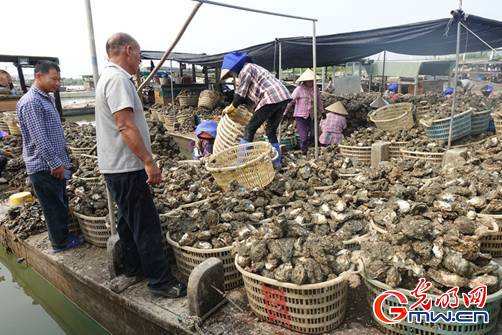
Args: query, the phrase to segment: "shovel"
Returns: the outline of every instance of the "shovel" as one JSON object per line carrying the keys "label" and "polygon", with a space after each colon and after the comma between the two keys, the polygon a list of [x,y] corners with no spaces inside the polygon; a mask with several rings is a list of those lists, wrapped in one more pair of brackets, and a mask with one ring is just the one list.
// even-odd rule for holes
{"label": "shovel", "polygon": [[123,252],[122,243],[116,230],[116,226],[115,213],[114,209],[113,200],[107,186],[106,187],[107,201],[108,203],[109,219],[111,234],[107,242],[107,251],[108,265],[110,276],[110,280],[118,276],[124,272],[123,265]]}

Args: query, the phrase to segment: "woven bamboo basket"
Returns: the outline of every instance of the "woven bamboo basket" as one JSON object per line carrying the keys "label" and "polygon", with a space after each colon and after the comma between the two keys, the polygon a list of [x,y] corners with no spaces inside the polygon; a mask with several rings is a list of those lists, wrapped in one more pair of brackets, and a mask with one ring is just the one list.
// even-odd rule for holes
{"label": "woven bamboo basket", "polygon": [[368,115],[371,121],[375,124],[377,128],[391,132],[393,132],[405,129],[411,129],[414,125],[414,120],[413,115],[414,105],[410,103],[398,103],[385,106],[378,109],[369,113]]}
{"label": "woven bamboo basket", "polygon": [[236,181],[242,186],[248,188],[262,188],[271,183],[275,176],[275,171],[271,162],[277,158],[278,154],[268,142],[254,142],[235,146],[213,155],[209,156],[206,163],[206,169],[210,172],[217,183],[225,192],[232,181]]}
{"label": "woven bamboo basket", "polygon": [[401,153],[401,157],[407,159],[424,160],[437,164],[442,164],[443,159],[444,155],[444,152],[440,153],[412,151],[411,151],[403,149],[400,150]]}
{"label": "woven bamboo basket", "polygon": [[72,212],[77,219],[79,224],[85,240],[91,244],[101,248],[106,248],[108,239],[111,235],[109,220],[108,216],[102,217],[97,217],[87,216],[74,211]]}
{"label": "woven bamboo basket", "polygon": [[80,180],[84,182],[88,185],[90,186],[94,186],[102,184],[104,184],[104,180],[103,178],[99,176],[95,177],[76,177],[78,176],[74,177],[76,180]]}
{"label": "woven bamboo basket", "polygon": [[502,118],[498,116],[492,114],[492,116],[494,123],[497,136],[502,137]]}
{"label": "woven bamboo basket", "polygon": [[419,102],[421,103],[417,106],[416,105],[415,114],[417,120],[421,119],[424,115],[428,114],[431,112],[431,108],[427,101],[423,102]]}
{"label": "woven bamboo basket", "polygon": [[401,157],[401,149],[405,149],[409,142],[392,142],[389,147],[390,154],[390,158],[397,158]]}
{"label": "woven bamboo basket", "polygon": [[371,146],[354,146],[342,145],[338,145],[340,151],[340,155],[344,157],[349,158],[355,161],[358,161],[369,164],[371,161]]}
{"label": "woven bamboo basket", "polygon": [[199,97],[198,103],[198,107],[203,108],[210,111],[214,109],[214,108],[218,103],[220,99],[220,95],[217,91],[211,90],[206,90],[202,91]]}
{"label": "woven bamboo basket", "polygon": [[10,120],[8,122],[7,120],[8,130],[10,134],[10,135],[17,136],[21,136],[21,131],[16,121]]}
{"label": "woven bamboo basket", "polygon": [[190,274],[195,267],[209,258],[214,257],[221,259],[223,263],[224,271],[224,287],[226,291],[242,286],[243,283],[242,278],[236,268],[231,254],[232,246],[222,248],[208,249],[201,249],[185,246],[181,246],[170,238],[169,234],[167,232],[166,237],[167,241],[173,248],[178,268],[184,280],[188,281]]}
{"label": "woven bamboo basket", "polygon": [[[245,127],[253,115],[251,111],[241,104],[235,112],[230,115],[224,115],[218,123],[217,134],[213,148],[213,153],[218,153],[224,150],[239,144],[240,139],[243,137]],[[255,137],[260,136],[261,130],[256,133]]]}
{"label": "woven bamboo basket", "polygon": [[[489,323],[480,322],[476,324],[444,322],[444,320],[433,323],[422,322],[408,323],[405,319],[398,323],[392,324],[384,324],[372,313],[373,318],[378,329],[385,334],[396,335],[407,335],[411,334],[430,335],[481,335],[496,334],[497,323],[501,306],[502,294],[502,289],[496,292],[487,296],[485,307],[480,310],[488,311],[489,317]],[[401,292],[407,297],[409,301],[415,301],[415,298],[411,296],[409,290],[391,288],[391,287],[379,281],[368,278],[363,269],[362,274],[363,280],[368,290],[368,301],[371,307],[375,298],[380,294],[389,290],[396,290]],[[390,297],[384,300],[382,308],[387,315],[389,315],[389,309],[396,306],[401,306],[395,297]],[[462,310],[468,310],[461,300],[459,309],[445,308],[432,306],[431,310],[437,313],[445,314],[449,311]],[[434,300],[440,297],[430,294],[426,295]],[[502,270],[499,270],[499,275],[502,275]]]}
{"label": "woven bamboo basket", "polygon": [[329,332],[341,325],[345,317],[347,305],[348,284],[346,278],[347,274],[342,274],[336,278],[322,283],[302,285],[281,282],[248,272],[240,267],[235,260],[236,269],[241,273],[244,280],[244,284],[250,307],[256,316],[262,320],[298,332],[308,334],[319,334]]}
{"label": "woven bamboo basket", "polygon": [[88,154],[93,148],[88,147],[84,148],[70,147],[69,145],[68,149],[69,149],[71,154],[77,157],[83,154]]}
{"label": "woven bamboo basket", "polygon": [[8,132],[9,130],[8,124],[2,119],[0,119],[0,131],[3,131]]}
{"label": "woven bamboo basket", "polygon": [[179,96],[178,94],[177,98],[180,108],[189,107],[193,107],[197,106],[198,102],[199,99],[197,95],[194,95],[190,94],[184,95],[180,94]]}

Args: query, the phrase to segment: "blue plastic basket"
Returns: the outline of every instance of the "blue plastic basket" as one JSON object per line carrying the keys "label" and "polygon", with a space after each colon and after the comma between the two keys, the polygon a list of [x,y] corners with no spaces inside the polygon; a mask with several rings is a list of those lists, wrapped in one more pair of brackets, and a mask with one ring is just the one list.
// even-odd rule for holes
{"label": "blue plastic basket", "polygon": [[[455,115],[453,119],[452,132],[452,141],[454,141],[463,138],[463,137],[471,135],[471,126],[472,110],[469,110],[456,115]],[[435,140],[448,140],[449,134],[450,123],[451,117],[433,121],[431,126],[425,128],[426,134],[431,138]]]}
{"label": "blue plastic basket", "polygon": [[484,110],[486,111],[477,112],[473,112],[471,120],[471,135],[478,135],[488,130],[490,119],[490,115],[491,111],[489,110]]}

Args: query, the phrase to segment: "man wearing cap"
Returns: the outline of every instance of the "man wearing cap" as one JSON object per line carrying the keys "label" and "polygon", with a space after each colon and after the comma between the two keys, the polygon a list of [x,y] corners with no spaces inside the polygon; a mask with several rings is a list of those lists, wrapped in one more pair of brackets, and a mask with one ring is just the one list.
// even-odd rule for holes
{"label": "man wearing cap", "polygon": [[[292,94],[292,100],[288,105],[286,109],[285,114],[289,113],[294,108],[293,118],[295,118],[297,131],[300,137],[300,147],[303,153],[306,155],[309,147],[313,142],[314,138],[314,93],[314,85],[313,83],[315,78],[314,73],[311,69],[307,69],[298,79],[296,83],[301,84],[296,87]],[[317,93],[318,107],[323,117],[325,116],[323,108],[319,89],[316,86]]]}
{"label": "man wearing cap", "polygon": [[320,136],[319,141],[322,145],[339,144],[343,139],[343,130],[345,130],[347,126],[345,118],[348,114],[342,103],[338,101],[332,104],[325,109],[327,112],[326,118],[321,120],[320,126],[322,132]]}
{"label": "man wearing cap", "polygon": [[236,88],[232,104],[225,108],[224,112],[229,114],[234,112],[238,106],[248,99],[255,103],[255,111],[245,128],[243,137],[240,143],[243,144],[252,142],[257,129],[266,121],[266,134],[269,141],[279,154],[278,158],[272,162],[277,170],[281,168],[281,163],[280,148],[277,137],[277,129],[280,124],[285,108],[291,99],[291,95],[284,85],[268,71],[262,67],[252,63],[251,57],[247,53],[234,52],[224,56],[222,67],[221,80],[231,75],[238,76],[239,85]]}

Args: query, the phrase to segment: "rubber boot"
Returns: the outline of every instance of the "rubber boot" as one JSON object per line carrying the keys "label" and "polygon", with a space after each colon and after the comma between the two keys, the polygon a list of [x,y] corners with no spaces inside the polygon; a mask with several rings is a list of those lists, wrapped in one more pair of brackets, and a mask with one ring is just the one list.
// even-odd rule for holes
{"label": "rubber boot", "polygon": [[278,157],[274,160],[272,162],[273,165],[276,170],[280,170],[282,167],[282,162],[281,155],[280,144],[278,143],[271,143],[272,147],[277,151],[278,155]]}

